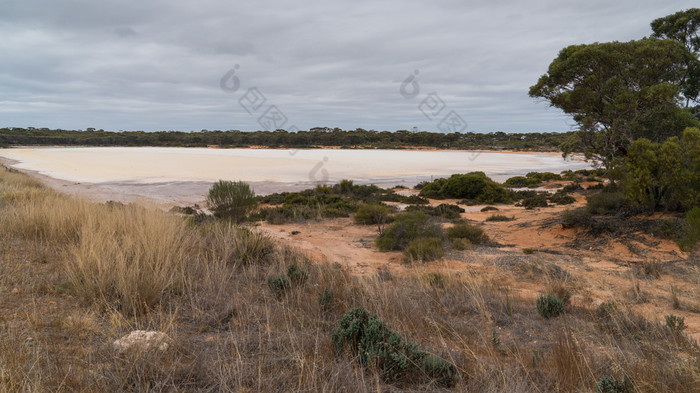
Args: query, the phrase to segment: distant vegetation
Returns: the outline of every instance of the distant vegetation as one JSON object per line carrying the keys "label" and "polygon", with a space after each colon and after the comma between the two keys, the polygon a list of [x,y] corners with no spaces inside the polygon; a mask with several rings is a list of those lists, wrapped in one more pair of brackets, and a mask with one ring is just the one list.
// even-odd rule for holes
{"label": "distant vegetation", "polygon": [[507,133],[503,132],[481,133],[454,133],[412,132],[401,130],[393,132],[358,129],[354,130],[346,130],[317,127],[307,131],[288,132],[284,130],[244,132],[235,130],[229,131],[210,131],[204,130],[196,132],[168,131],[151,132],[135,131],[125,131],[113,132],[89,128],[87,131],[40,128],[0,128],[0,148],[4,145],[129,146],[169,146],[204,147],[208,146],[235,147],[263,146],[271,148],[306,148],[323,147],[396,149],[412,147],[427,147],[445,149],[478,149],[501,150],[559,151],[559,145],[572,136],[573,132],[555,133]]}

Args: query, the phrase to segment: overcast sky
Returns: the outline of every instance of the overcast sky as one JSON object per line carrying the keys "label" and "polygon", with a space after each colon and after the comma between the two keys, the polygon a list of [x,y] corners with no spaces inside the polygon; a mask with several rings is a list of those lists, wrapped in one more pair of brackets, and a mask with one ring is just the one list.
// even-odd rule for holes
{"label": "overcast sky", "polygon": [[[655,18],[698,5],[693,1],[628,0],[552,1],[380,1],[243,1],[203,0],[194,1],[68,0],[0,0],[0,126],[120,130],[254,130],[267,128],[305,129],[316,126],[383,130],[412,129],[439,131],[443,118],[453,111],[467,124],[463,132],[493,132],[567,131],[573,127],[572,119],[546,103],[528,97],[527,93],[561,48],[573,44],[637,39],[651,34],[649,23]],[[400,86],[413,74],[415,78],[402,91]],[[219,86],[229,70],[235,71],[223,81],[228,93]],[[269,117],[276,110],[284,116]]]}

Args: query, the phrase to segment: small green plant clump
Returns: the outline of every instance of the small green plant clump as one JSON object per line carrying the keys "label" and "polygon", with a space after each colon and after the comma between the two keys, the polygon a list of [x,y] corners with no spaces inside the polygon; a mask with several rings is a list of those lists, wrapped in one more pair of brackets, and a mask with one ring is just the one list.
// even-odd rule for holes
{"label": "small green plant clump", "polygon": [[673,314],[665,316],[665,320],[667,328],[669,328],[673,333],[678,334],[685,330],[687,326],[685,325],[685,321],[684,317],[677,316]]}
{"label": "small green plant clump", "polygon": [[445,231],[447,238],[454,242],[457,239],[466,239],[472,244],[481,244],[488,241],[488,236],[484,232],[482,228],[478,226],[470,224],[465,221],[459,221]]}
{"label": "small green plant clump", "polygon": [[479,211],[484,212],[493,211],[497,211],[500,210],[496,207],[492,206],[486,206]]}
{"label": "small green plant clump", "polygon": [[308,280],[308,272],[304,269],[298,267],[296,263],[293,263],[288,266],[286,276],[285,274],[281,274],[274,276],[268,278],[268,285],[272,292],[279,298],[283,297],[293,286],[301,286]]}
{"label": "small green plant clump", "polygon": [[443,239],[435,237],[425,238],[421,237],[413,240],[409,243],[404,251],[404,262],[421,261],[431,261],[439,259],[444,256],[443,247]]}
{"label": "small green plant clump", "polygon": [[608,376],[605,376],[596,383],[596,393],[631,393],[633,390],[630,382],[625,375],[622,381],[616,379]]}
{"label": "small green plant clump", "polygon": [[283,297],[286,293],[291,287],[290,282],[284,274],[279,274],[281,275],[273,276],[268,278],[268,285],[272,292],[279,298]]}
{"label": "small green plant clump", "polygon": [[539,314],[546,319],[558,316],[564,312],[564,302],[555,295],[550,293],[551,294],[541,294],[536,301],[536,308]]}
{"label": "small green plant clump", "polygon": [[525,254],[529,255],[534,254],[534,249],[532,248],[525,248],[521,251]]}
{"label": "small green plant clump", "polygon": [[400,334],[391,330],[375,315],[370,315],[368,311],[363,308],[356,308],[349,311],[342,317],[332,335],[332,344],[335,350],[339,352],[348,347],[353,356],[359,357],[360,363],[366,367],[376,367],[380,374],[381,378],[388,382],[424,382],[428,380],[433,380],[445,387],[455,386],[456,367],[449,362],[420,349],[416,344],[405,341]]}
{"label": "small green plant clump", "polygon": [[308,274],[306,270],[298,267],[296,263],[292,263],[292,264],[288,266],[287,272],[287,276],[293,285],[300,285],[305,283],[308,278]]}

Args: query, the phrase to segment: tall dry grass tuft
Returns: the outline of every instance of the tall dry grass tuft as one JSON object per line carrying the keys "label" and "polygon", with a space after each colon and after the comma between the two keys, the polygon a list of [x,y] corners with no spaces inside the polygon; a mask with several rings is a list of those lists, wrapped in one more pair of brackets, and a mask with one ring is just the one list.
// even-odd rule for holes
{"label": "tall dry grass tuft", "polygon": [[193,234],[182,220],[160,212],[129,205],[117,208],[99,207],[101,215],[93,214],[86,218],[80,229],[78,242],[69,248],[66,264],[66,272],[77,294],[88,302],[100,301],[105,306],[116,308],[129,315],[137,315],[155,306],[165,294],[181,291],[184,287],[188,267],[196,267],[196,254],[192,253]]}

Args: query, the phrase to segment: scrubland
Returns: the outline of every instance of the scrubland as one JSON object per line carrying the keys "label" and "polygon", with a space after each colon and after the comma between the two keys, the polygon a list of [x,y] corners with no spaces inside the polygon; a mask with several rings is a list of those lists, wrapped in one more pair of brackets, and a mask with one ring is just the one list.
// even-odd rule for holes
{"label": "scrubland", "polygon": [[[320,261],[247,225],[239,226],[215,219],[201,222],[153,208],[115,203],[97,204],[71,198],[51,190],[24,175],[0,167],[0,392],[128,391],[139,392],[253,392],[325,391],[329,392],[414,391],[544,392],[549,391],[687,392],[700,390],[700,348],[676,323],[640,316],[634,308],[655,296],[638,283],[669,271],[651,264],[639,265],[637,275],[619,275],[631,293],[612,292],[604,302],[593,302],[586,280],[558,265],[555,258],[510,252],[498,268],[429,269],[430,263],[414,263],[402,272],[358,275],[335,261]],[[417,373],[395,381],[386,380],[375,362],[363,362],[350,350],[333,347],[331,336],[345,313],[358,306],[367,310],[408,341],[453,365],[456,372],[450,384]],[[168,351],[140,350],[115,352],[111,342],[137,329],[162,331],[173,339]],[[268,280],[290,271],[291,264],[307,277],[279,291]],[[561,313],[526,293],[522,286],[561,301]],[[486,246],[450,253],[453,260],[467,254],[472,261],[492,253]],[[689,257],[673,266],[687,277],[695,277],[698,262]],[[690,306],[698,297],[678,289],[678,305],[684,312],[698,313]],[[490,225],[515,225],[497,221]]]}

